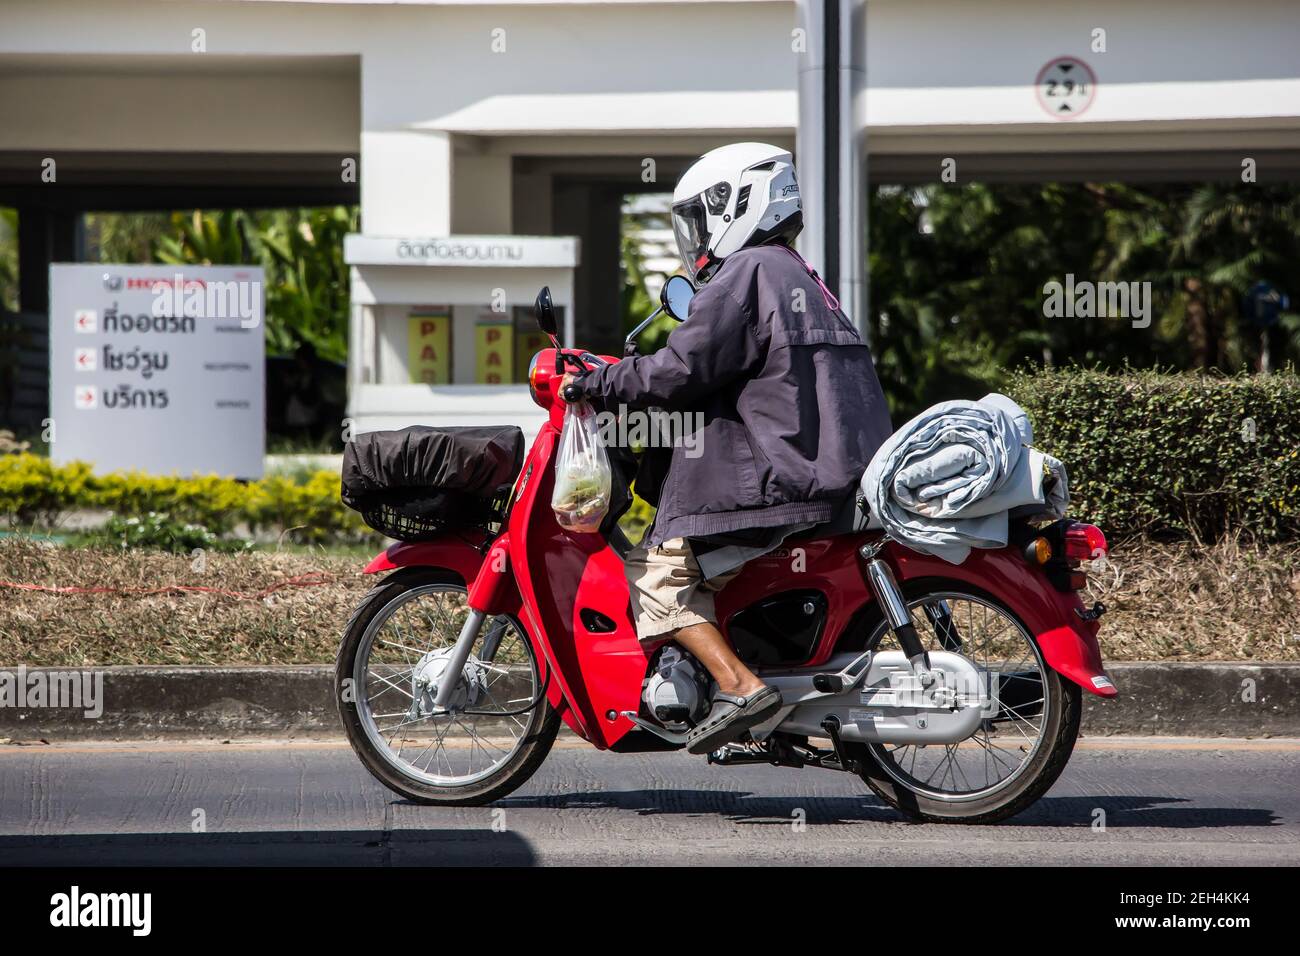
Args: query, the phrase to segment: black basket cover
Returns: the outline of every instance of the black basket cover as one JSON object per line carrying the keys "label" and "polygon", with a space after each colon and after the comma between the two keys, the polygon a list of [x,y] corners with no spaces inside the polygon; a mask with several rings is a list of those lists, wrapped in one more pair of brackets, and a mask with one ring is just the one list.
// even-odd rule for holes
{"label": "black basket cover", "polygon": [[358,435],[346,445],[342,468],[342,502],[360,512],[379,499],[411,501],[420,498],[462,499],[467,497],[492,499],[510,488],[523,463],[524,447],[523,432],[516,426],[450,427],[411,426],[400,430],[369,432]]}

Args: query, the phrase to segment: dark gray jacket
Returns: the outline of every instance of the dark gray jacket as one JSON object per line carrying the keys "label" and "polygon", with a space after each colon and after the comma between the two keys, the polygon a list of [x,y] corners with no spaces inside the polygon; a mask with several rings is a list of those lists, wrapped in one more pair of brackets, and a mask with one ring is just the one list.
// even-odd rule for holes
{"label": "dark gray jacket", "polygon": [[836,506],[852,494],[873,454],[893,430],[869,349],[843,314],[829,308],[816,281],[789,250],[770,244],[733,253],[692,301],[688,319],[672,330],[664,347],[652,355],[627,359],[584,375],[579,381],[583,393],[603,399],[605,404],[703,413],[703,434],[697,438],[700,456],[688,457],[686,447],[674,447],[648,546],[676,537],[698,537],[740,530],[829,520]]}

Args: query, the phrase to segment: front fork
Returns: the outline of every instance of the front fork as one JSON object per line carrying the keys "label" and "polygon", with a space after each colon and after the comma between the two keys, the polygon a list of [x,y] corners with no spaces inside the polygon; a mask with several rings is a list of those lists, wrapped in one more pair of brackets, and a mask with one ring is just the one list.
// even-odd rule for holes
{"label": "front fork", "polygon": [[[474,644],[488,616],[488,611],[477,609],[494,607],[509,578],[509,534],[504,532],[494,540],[485,558],[483,566],[471,586],[467,596],[470,610],[442,673],[450,678],[440,681],[433,699],[435,711],[444,712],[448,707]],[[488,630],[478,658],[485,662],[493,661],[504,632],[506,622],[498,621]]]}

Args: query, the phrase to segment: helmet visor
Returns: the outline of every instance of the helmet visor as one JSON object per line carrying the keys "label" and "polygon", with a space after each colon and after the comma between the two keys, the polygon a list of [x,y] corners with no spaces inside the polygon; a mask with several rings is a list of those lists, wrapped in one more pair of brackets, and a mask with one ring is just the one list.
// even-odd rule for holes
{"label": "helmet visor", "polygon": [[710,234],[708,229],[704,205],[698,196],[674,205],[672,209],[672,221],[674,233],[680,257],[691,279],[695,279],[699,270],[706,264]]}

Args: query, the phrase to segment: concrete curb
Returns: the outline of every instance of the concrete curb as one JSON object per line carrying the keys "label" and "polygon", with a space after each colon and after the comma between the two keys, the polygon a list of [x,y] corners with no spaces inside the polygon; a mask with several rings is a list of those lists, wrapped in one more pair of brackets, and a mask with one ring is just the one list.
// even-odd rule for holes
{"label": "concrete curb", "polygon": [[[49,741],[259,737],[290,738],[339,736],[341,731],[333,698],[331,665],[263,667],[110,667],[78,671],[46,668],[0,668],[0,738]],[[1217,662],[1213,663],[1114,663],[1107,668],[1120,690],[1120,698],[1105,702],[1085,693],[1084,733],[1088,735],[1141,735],[1245,738],[1300,735],[1300,663]],[[68,691],[72,683],[98,680],[102,674],[101,716],[86,717],[88,696],[77,709],[19,705],[13,693],[22,675],[30,691],[33,681]]]}

